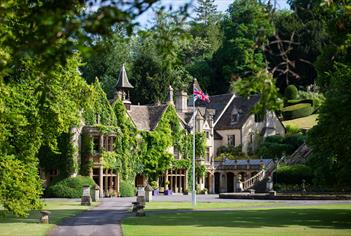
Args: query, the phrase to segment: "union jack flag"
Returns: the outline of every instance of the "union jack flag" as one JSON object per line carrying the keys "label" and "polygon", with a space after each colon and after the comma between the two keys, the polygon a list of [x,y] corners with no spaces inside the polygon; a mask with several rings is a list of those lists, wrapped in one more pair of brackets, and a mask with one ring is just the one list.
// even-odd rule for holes
{"label": "union jack flag", "polygon": [[209,96],[202,91],[197,81],[195,79],[193,86],[193,92],[194,98],[194,102],[199,99],[202,101],[205,101],[210,102]]}

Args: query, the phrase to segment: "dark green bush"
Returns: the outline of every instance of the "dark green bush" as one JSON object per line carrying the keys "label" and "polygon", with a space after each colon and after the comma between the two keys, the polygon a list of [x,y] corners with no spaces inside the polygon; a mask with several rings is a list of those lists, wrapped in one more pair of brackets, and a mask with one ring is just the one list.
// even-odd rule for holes
{"label": "dark green bush", "polygon": [[122,180],[120,184],[120,196],[123,197],[131,197],[135,196],[136,193],[134,185],[131,181]]}
{"label": "dark green bush", "polygon": [[311,99],[294,99],[292,100],[288,100],[287,103],[288,106],[294,105],[298,104],[305,103],[311,104],[312,107],[314,105],[314,101]]}
{"label": "dark green bush", "polygon": [[286,137],[276,135],[267,137],[262,144],[258,147],[257,151],[257,155],[262,157],[265,158],[281,158],[284,152],[287,156],[293,153],[305,140],[305,136],[301,134],[292,134],[294,135],[290,135],[284,136]]}
{"label": "dark green bush", "polygon": [[283,108],[282,113],[285,120],[289,120],[308,116],[312,114],[314,110],[310,103],[301,103],[299,104],[297,104]]}
{"label": "dark green bush", "polygon": [[284,93],[286,101],[287,100],[289,100],[296,99],[298,94],[298,90],[297,90],[296,86],[292,85],[288,85],[290,86],[287,86]]}
{"label": "dark green bush", "polygon": [[67,178],[54,182],[48,186],[48,187],[45,192],[46,197],[50,197],[69,198],[79,198],[83,195],[82,194],[83,185],[88,185],[92,188],[95,184],[94,180],[89,177],[85,176],[76,176],[78,177],[73,177]]}
{"label": "dark green bush", "polygon": [[311,168],[309,166],[301,164],[297,164],[295,165],[283,165],[279,166],[275,174],[277,175],[276,178],[279,184],[286,184],[288,185],[301,184],[303,179],[307,182],[305,183],[311,183],[313,178],[313,172]]}

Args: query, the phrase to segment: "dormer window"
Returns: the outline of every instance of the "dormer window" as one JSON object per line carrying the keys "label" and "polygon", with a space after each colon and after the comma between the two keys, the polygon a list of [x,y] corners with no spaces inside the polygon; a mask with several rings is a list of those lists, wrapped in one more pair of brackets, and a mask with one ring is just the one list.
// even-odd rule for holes
{"label": "dormer window", "polygon": [[239,112],[236,108],[234,108],[231,114],[231,123],[234,124],[232,123],[237,123],[239,120],[239,115],[240,117]]}

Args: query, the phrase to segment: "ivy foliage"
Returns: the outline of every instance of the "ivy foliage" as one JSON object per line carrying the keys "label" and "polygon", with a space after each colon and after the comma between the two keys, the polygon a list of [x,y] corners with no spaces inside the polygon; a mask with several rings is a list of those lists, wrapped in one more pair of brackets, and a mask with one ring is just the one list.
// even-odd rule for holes
{"label": "ivy foliage", "polygon": [[116,158],[119,164],[119,170],[122,174],[123,179],[128,180],[134,179],[136,174],[141,172],[140,153],[140,144],[139,146],[141,136],[139,134],[131,120],[127,115],[127,111],[121,99],[117,98],[113,105],[113,110],[117,120],[116,122],[119,129],[119,132],[116,137],[114,145],[114,151],[116,154]]}
{"label": "ivy foliage", "polygon": [[95,125],[97,120],[98,118],[99,120],[99,124],[105,125],[109,126],[116,125],[116,116],[109,102],[105,93],[102,88],[100,83],[98,79],[97,78],[93,85],[93,93],[89,100],[89,102],[84,112],[84,118],[86,125]]}
{"label": "ivy foliage", "polygon": [[66,65],[55,64],[48,73],[42,73],[39,67],[40,60],[24,60],[18,65],[16,73],[9,74],[7,79],[0,78],[0,160],[1,164],[0,171],[0,203],[8,210],[17,215],[24,216],[32,209],[40,206],[39,200],[42,190],[41,183],[38,174],[38,151],[42,146],[46,146],[52,150],[57,150],[57,139],[63,133],[68,132],[71,126],[79,123],[80,117],[77,111],[81,110],[86,103],[91,89],[79,75],[77,68],[80,64],[79,55],[75,55],[66,61]]}

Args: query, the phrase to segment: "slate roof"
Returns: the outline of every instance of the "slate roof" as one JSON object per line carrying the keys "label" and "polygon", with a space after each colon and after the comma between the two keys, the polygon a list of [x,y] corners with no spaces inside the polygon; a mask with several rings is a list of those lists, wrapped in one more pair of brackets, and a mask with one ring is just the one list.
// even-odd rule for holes
{"label": "slate roof", "polygon": [[[240,96],[235,97],[224,113],[220,119],[216,124],[215,129],[217,130],[236,129],[240,129],[244,124],[248,118],[251,114],[251,110],[258,101],[259,100],[259,96],[258,95],[254,95],[249,98],[239,97]],[[237,122],[233,122],[232,119],[232,113],[234,109],[235,108],[239,113],[239,118]]]}
{"label": "slate roof", "polygon": [[163,104],[161,105],[132,105],[130,106],[130,110],[127,111],[129,115],[138,129],[141,130],[146,130],[150,131],[155,129],[164,112],[165,112],[168,106],[167,104]]}
{"label": "slate roof", "polygon": [[116,86],[116,88],[134,88],[130,83],[128,79],[124,64],[123,64],[120,71],[118,79]]}
{"label": "slate roof", "polygon": [[196,105],[199,106],[203,106],[209,109],[213,109],[216,110],[214,118],[214,121],[216,121],[226,106],[229,102],[233,95],[232,93],[228,93],[226,94],[217,95],[211,96],[209,97],[210,101],[209,103],[198,100],[197,101]]}

